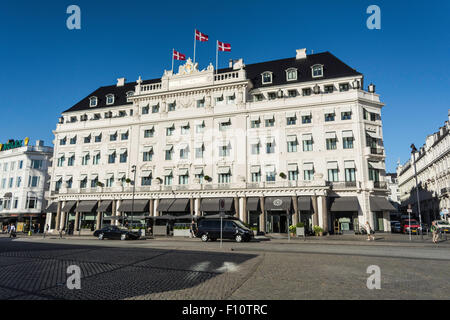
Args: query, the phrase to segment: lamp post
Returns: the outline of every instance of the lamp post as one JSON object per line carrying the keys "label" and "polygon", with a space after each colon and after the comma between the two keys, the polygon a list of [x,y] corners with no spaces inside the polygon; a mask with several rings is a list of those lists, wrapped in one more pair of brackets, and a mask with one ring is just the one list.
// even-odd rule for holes
{"label": "lamp post", "polygon": [[411,144],[411,152],[413,156],[414,171],[415,181],[416,188],[417,202],[419,217],[419,221],[421,233],[422,240],[423,239],[423,235],[422,224],[420,206],[420,200],[419,195],[418,184],[416,168],[415,154],[417,151],[417,150],[414,144]]}
{"label": "lamp post", "polygon": [[130,172],[134,173],[133,186],[132,202],[131,219],[131,230],[133,225],[134,206],[135,189],[136,181],[136,165],[133,165],[132,167],[132,171]]}

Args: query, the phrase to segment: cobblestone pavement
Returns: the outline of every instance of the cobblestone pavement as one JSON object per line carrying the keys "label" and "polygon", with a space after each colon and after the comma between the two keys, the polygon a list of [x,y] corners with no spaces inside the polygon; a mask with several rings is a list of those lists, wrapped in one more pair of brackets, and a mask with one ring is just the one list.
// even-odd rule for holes
{"label": "cobblestone pavement", "polygon": [[[282,241],[237,244],[232,242],[224,242],[222,250],[217,243],[203,243],[197,240],[179,241],[164,240],[126,241],[113,241],[58,239],[33,240],[27,239],[10,240],[3,237],[0,241],[0,299],[215,299],[219,300],[274,299],[450,299],[450,251],[448,247],[412,244],[408,246],[369,245],[364,242],[358,245],[336,245],[298,242],[289,244]],[[66,270],[69,265],[78,265],[82,270],[81,290],[70,290],[66,287],[67,275]],[[369,275],[366,271],[369,265],[378,265],[381,271],[381,290],[369,290],[366,285]]]}

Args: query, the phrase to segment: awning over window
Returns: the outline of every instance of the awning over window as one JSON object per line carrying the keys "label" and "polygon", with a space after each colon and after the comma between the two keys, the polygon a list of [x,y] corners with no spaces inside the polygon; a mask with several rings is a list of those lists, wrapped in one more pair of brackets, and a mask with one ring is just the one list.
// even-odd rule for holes
{"label": "awning over window", "polygon": [[182,169],[178,169],[178,175],[179,175],[183,176],[188,175],[188,169],[186,168],[180,168]]}
{"label": "awning over window", "polygon": [[340,108],[341,110],[341,112],[351,112],[352,107],[350,106],[345,106]]}
{"label": "awning over window", "polygon": [[256,121],[256,122],[260,121],[260,116],[258,115],[251,115],[250,117],[250,121]]}
{"label": "awning over window", "polygon": [[195,168],[194,170],[194,174],[197,175],[202,175],[203,173],[203,168]]}
{"label": "awning over window", "polygon": [[304,163],[303,166],[303,170],[313,170],[314,166],[314,164],[312,163]]}
{"label": "awning over window", "polygon": [[140,176],[143,177],[150,177],[152,175],[152,171],[150,170],[143,170],[142,172],[141,170]]}
{"label": "awning over window", "polygon": [[129,130],[127,129],[122,129],[118,131],[120,132],[118,133],[123,134],[127,134]]}
{"label": "awning over window", "polygon": [[302,140],[307,141],[311,141],[312,139],[312,134],[303,134],[302,139]]}
{"label": "awning over window", "polygon": [[289,171],[298,171],[298,165],[296,164],[288,164],[287,169]]}
{"label": "awning over window", "polygon": [[333,108],[329,108],[324,110],[324,114],[335,114],[335,109]]}
{"label": "awning over window", "polygon": [[114,174],[112,173],[107,173],[105,177],[106,180],[108,180],[114,177]]}
{"label": "awning over window", "polygon": [[229,174],[230,172],[230,167],[219,167],[218,170],[218,174]]}
{"label": "awning over window", "polygon": [[195,120],[194,123],[196,125],[204,125],[204,120]]}
{"label": "awning over window", "polygon": [[338,162],[327,162],[327,169],[338,169]]}
{"label": "awning over window", "polygon": [[325,138],[328,139],[336,139],[336,133],[334,132],[328,132],[326,133],[325,134]]}
{"label": "awning over window", "polygon": [[190,212],[190,199],[171,199],[174,200],[171,205],[166,212],[184,212],[182,213]]}
{"label": "awning over window", "polygon": [[144,146],[143,148],[143,152],[151,152],[153,149],[153,147],[151,146]]}
{"label": "awning over window", "polygon": [[250,171],[252,173],[260,173],[261,171],[261,170],[260,166],[251,166]]}
{"label": "awning over window", "polygon": [[80,181],[82,181],[86,179],[87,178],[87,174],[81,174],[79,178]]}
{"label": "awning over window", "polygon": [[296,113],[295,111],[293,112],[286,112],[286,118],[294,118],[296,117]]}
{"label": "awning over window", "polygon": [[110,155],[113,155],[115,152],[116,151],[111,149],[107,151],[109,152],[106,154]]}
{"label": "awning over window", "polygon": [[261,211],[260,204],[260,198],[258,197],[250,197],[248,198],[247,199],[247,211],[256,211],[260,212]]}
{"label": "awning over window", "polygon": [[91,180],[94,180],[98,178],[98,174],[91,174],[90,177]]}
{"label": "awning over window", "polygon": [[272,114],[266,114],[263,116],[264,120],[272,120],[274,119],[274,115]]}
{"label": "awning over window", "polygon": [[275,138],[273,137],[265,137],[265,142],[268,143],[275,143]]}
{"label": "awning over window", "polygon": [[163,150],[166,151],[171,151],[173,149],[173,145],[168,145],[164,147]]}
{"label": "awning over window", "polygon": [[67,201],[62,209],[63,212],[74,212],[75,207],[76,205],[76,201]]}
{"label": "awning over window", "polygon": [[311,111],[302,111],[300,112],[301,116],[311,116]]}
{"label": "awning over window", "polygon": [[127,149],[123,148],[121,149],[120,150],[120,154],[124,154],[127,153]]}
{"label": "awning over window", "polygon": [[298,210],[301,211],[311,211],[311,197],[307,196],[299,196],[298,199]]}
{"label": "awning over window", "polygon": [[57,211],[58,206],[58,202],[52,202],[44,211],[44,212],[49,213],[56,213]]}
{"label": "awning over window", "polygon": [[187,121],[182,122],[180,123],[180,127],[189,127],[189,122]]}
{"label": "awning over window", "polygon": [[290,197],[266,197],[265,200],[265,210],[268,211],[291,211],[292,207],[292,198]]}
{"label": "awning over window", "polygon": [[218,118],[218,123],[222,124],[224,123],[228,123],[230,122],[230,118],[220,118],[219,120]]}
{"label": "awning over window", "polygon": [[260,139],[258,138],[250,138],[249,141],[250,145],[256,145],[260,143]]}
{"label": "awning over window", "polygon": [[297,140],[297,136],[295,135],[289,135],[291,136],[287,136],[287,142],[296,142]]}
{"label": "awning over window", "polygon": [[88,151],[83,151],[82,154],[83,157],[85,157],[89,155],[91,153]]}
{"label": "awning over window", "polygon": [[112,212],[112,201],[110,200],[102,200],[100,204],[97,209],[97,212]]}
{"label": "awning over window", "polygon": [[[201,200],[201,202],[200,211],[215,212],[220,212],[222,209],[225,212],[233,211],[234,205],[234,200],[233,198],[214,198],[208,199],[206,198]],[[223,209],[220,208],[220,201],[223,199],[224,201],[224,205]]]}
{"label": "awning over window", "polygon": [[230,144],[229,141],[219,141],[218,144],[219,147],[224,147],[229,145]]}
{"label": "awning over window", "polygon": [[367,131],[366,130],[366,135],[367,135],[374,139],[381,139],[381,137],[377,134],[373,132]]}
{"label": "awning over window", "polygon": [[131,212],[133,208],[133,212],[148,212],[148,207],[149,201],[147,200],[134,200],[134,207],[132,208],[133,205],[132,200],[122,200],[121,204],[118,209],[119,212]]}
{"label": "awning over window", "polygon": [[85,133],[81,136],[83,136],[83,138],[87,138],[91,136],[91,133]]}
{"label": "awning over window", "polygon": [[164,174],[162,175],[167,176],[171,176],[172,174],[172,169],[164,169]]}
{"label": "awning over window", "polygon": [[355,168],[355,162],[353,161],[344,161],[344,168],[353,169]]}
{"label": "awning over window", "polygon": [[370,197],[370,207],[372,211],[396,211],[395,207],[385,198],[383,197],[378,197],[372,196],[374,197]]}
{"label": "awning over window", "polygon": [[118,174],[118,179],[124,179],[126,177],[126,173],[122,172]]}
{"label": "awning over window", "polygon": [[179,150],[183,150],[188,148],[189,146],[189,144],[187,143],[179,143],[181,144],[177,144],[179,145],[177,146]]}
{"label": "awning over window", "polygon": [[194,145],[194,147],[198,149],[199,148],[203,148],[204,143],[202,142],[195,142]]}
{"label": "awning over window", "polygon": [[384,170],[384,167],[382,162],[370,162],[369,160],[368,164],[369,168],[377,169],[380,170]]}
{"label": "awning over window", "polygon": [[265,168],[265,172],[275,172],[275,165],[266,165]]}
{"label": "awning over window", "polygon": [[174,127],[174,123],[169,123],[165,125],[165,128],[173,128]]}
{"label": "awning over window", "polygon": [[357,197],[336,197],[332,198],[329,198],[330,204],[330,211],[335,212],[351,212],[358,211],[359,209],[359,203]]}
{"label": "awning over window", "polygon": [[75,212],[86,213],[95,212],[93,211],[97,208],[98,202],[98,201],[93,200],[95,201],[88,200],[90,201],[80,201],[78,205],[75,210]]}
{"label": "awning over window", "polygon": [[353,131],[349,131],[351,130],[347,131],[342,131],[342,137],[345,138],[352,138],[353,136]]}
{"label": "awning over window", "polygon": [[100,150],[95,150],[93,154],[95,156],[99,155],[101,153]]}
{"label": "awning over window", "polygon": [[172,199],[163,199],[159,200],[159,203],[157,209],[158,212],[168,212],[170,207],[175,200],[176,199],[170,198]]}

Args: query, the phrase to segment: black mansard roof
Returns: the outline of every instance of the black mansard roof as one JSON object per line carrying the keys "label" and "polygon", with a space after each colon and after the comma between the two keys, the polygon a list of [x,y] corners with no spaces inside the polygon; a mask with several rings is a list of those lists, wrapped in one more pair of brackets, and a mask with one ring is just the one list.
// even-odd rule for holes
{"label": "black mansard roof", "polygon": [[[322,80],[353,76],[361,76],[362,74],[353,69],[329,52],[312,54],[303,59],[296,59],[295,57],[246,65],[245,68],[247,77],[252,83],[254,89],[281,85],[291,83],[298,83],[318,80]],[[135,91],[136,81],[127,83],[123,86],[118,87],[115,85],[101,87],[64,112],[62,113],[86,110],[93,110],[107,107],[111,107],[132,104],[127,102],[127,92]],[[312,66],[317,64],[323,65],[323,77],[315,78],[312,77]],[[298,72],[296,81],[287,81],[286,76],[286,70],[290,68],[296,68]],[[262,85],[262,78],[261,74],[267,71],[272,72],[272,84]],[[106,105],[106,96],[109,94],[113,94],[115,98],[113,104]],[[90,98],[94,96],[98,98],[97,107],[90,107]],[[144,80],[142,84],[160,83],[161,79]],[[233,71],[232,67],[231,68],[219,69],[218,73],[224,73]]]}

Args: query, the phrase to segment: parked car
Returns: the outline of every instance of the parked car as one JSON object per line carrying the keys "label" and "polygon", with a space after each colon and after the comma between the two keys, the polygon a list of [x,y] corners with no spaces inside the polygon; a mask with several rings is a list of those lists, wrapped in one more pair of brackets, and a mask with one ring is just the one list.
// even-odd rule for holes
{"label": "parked car", "polygon": [[418,233],[420,226],[416,219],[403,219],[401,223],[401,229],[403,233],[409,233],[411,229],[411,233]]}
{"label": "parked car", "polygon": [[139,232],[131,231],[125,228],[116,226],[107,226],[94,232],[93,235],[101,240],[106,239],[110,239],[131,240],[136,240],[140,238],[140,234]]}
{"label": "parked car", "polygon": [[401,233],[401,223],[398,221],[391,221],[391,232],[394,233]]}
{"label": "parked car", "polygon": [[[222,230],[222,239],[234,239],[236,242],[249,241],[253,238],[253,231],[244,225],[242,221],[235,219],[223,219]],[[221,220],[217,219],[206,218],[199,220],[198,225],[196,236],[200,238],[205,242],[209,240],[214,241],[220,238],[220,234]]]}
{"label": "parked car", "polygon": [[434,221],[439,231],[444,232],[450,232],[450,223],[448,221],[442,220],[438,220]]}

